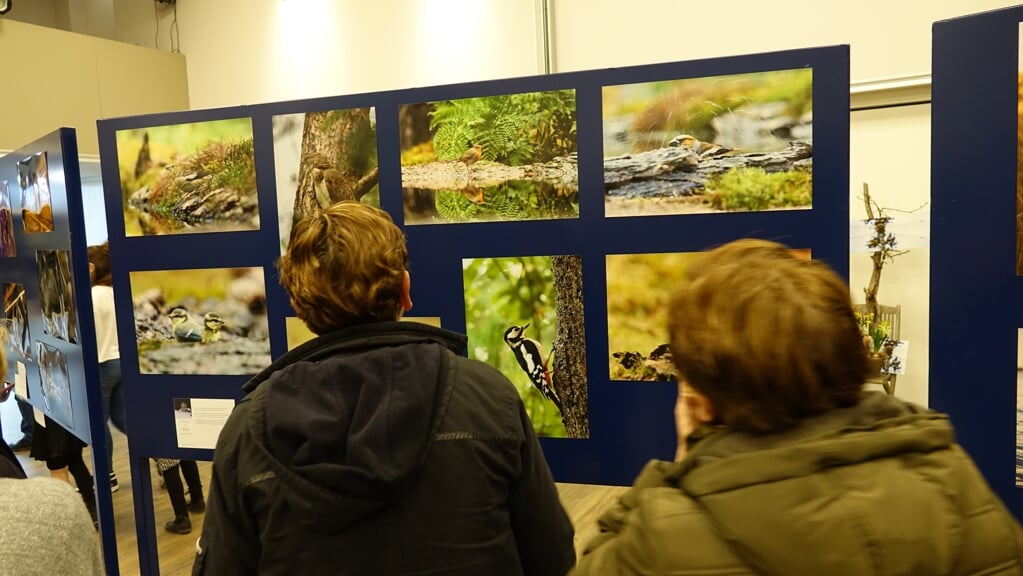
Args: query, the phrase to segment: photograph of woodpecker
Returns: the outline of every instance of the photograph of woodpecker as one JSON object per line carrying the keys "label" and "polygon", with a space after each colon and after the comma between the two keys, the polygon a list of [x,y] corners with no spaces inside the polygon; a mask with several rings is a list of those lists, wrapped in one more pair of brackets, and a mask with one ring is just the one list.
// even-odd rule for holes
{"label": "photograph of woodpecker", "polygon": [[0,257],[16,257],[16,247],[13,220],[13,212],[9,188],[7,180],[0,180]]}
{"label": "photograph of woodpecker", "polygon": [[23,227],[26,233],[36,233],[49,232],[53,230],[53,218],[49,178],[46,152],[38,152],[18,162],[18,181],[21,191]]}
{"label": "photograph of woodpecker", "polygon": [[10,352],[8,358],[21,358],[27,360],[32,360],[30,326],[24,285],[14,283],[3,283],[2,287],[3,293],[3,320],[8,333],[7,347]]}
{"label": "photograph of woodpecker", "polygon": [[148,374],[254,374],[270,363],[270,345],[267,322],[264,277],[262,268],[222,268],[216,269],[163,270],[130,272],[130,277],[140,372]]}
{"label": "photograph of woodpecker", "polygon": [[59,349],[41,341],[36,341],[36,350],[40,375],[40,384],[42,395],[42,410],[53,419],[68,429],[74,429],[74,422],[71,401],[70,381],[66,354]]}
{"label": "photograph of woodpecker", "polygon": [[585,365],[585,337],[583,307],[581,257],[572,255],[463,259],[463,281],[469,356],[490,365],[505,375],[517,388],[536,432],[540,437],[589,438],[588,388]]}
{"label": "photograph of woodpecker", "polygon": [[[612,381],[670,381],[676,379],[666,335],[667,313],[671,292],[680,285],[688,268],[701,257],[702,252],[682,252],[676,253],[620,254],[606,256],[607,319],[608,323],[609,377]],[[810,259],[810,251],[801,249],[792,251],[799,258]]]}
{"label": "photograph of woodpecker", "polygon": [[489,221],[565,219],[579,218],[576,103],[574,89],[448,100],[405,105],[399,107],[399,134],[405,223],[410,225]]}
{"label": "photograph of woodpecker", "polygon": [[602,87],[605,212],[607,217],[722,212],[811,209],[812,205],[812,171],[813,81],[812,68],[794,69]]}
{"label": "photograph of woodpecker", "polygon": [[250,117],[120,130],[115,134],[126,236],[134,236],[244,231],[260,229],[252,125]]}
{"label": "photograph of woodpecker", "polygon": [[272,120],[278,218],[282,254],[286,248],[293,223],[343,200],[353,200],[379,207],[378,160],[375,108],[363,107],[273,116]]}
{"label": "photograph of woodpecker", "polygon": [[73,343],[78,343],[77,326],[77,316],[74,302],[72,278],[70,263],[70,252],[66,250],[38,250],[36,256],[39,284],[43,333]]}

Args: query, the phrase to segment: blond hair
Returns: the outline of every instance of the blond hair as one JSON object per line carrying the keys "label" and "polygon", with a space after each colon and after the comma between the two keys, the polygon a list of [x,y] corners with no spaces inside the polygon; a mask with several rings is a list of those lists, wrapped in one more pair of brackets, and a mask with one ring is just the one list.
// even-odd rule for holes
{"label": "blond hair", "polygon": [[794,427],[804,418],[857,403],[868,372],[868,362],[846,283],[822,262],[796,258],[788,247],[773,242],[747,239],[736,241],[710,251],[686,271],[684,282],[671,299],[669,318],[672,358],[681,378],[710,400],[715,419],[733,429],[754,433],[771,433]]}
{"label": "blond hair", "polygon": [[287,251],[278,261],[281,284],[289,295],[298,315],[315,334],[322,334],[357,324],[398,319],[401,311],[401,297],[408,256],[404,235],[385,211],[354,201],[343,201],[335,204],[317,214],[306,217],[294,225]]}

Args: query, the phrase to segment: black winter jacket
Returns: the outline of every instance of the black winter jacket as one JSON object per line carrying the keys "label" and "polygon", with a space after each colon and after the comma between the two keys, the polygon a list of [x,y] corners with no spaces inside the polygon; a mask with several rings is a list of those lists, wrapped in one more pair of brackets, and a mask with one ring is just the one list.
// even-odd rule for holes
{"label": "black winter jacket", "polygon": [[564,575],[574,564],[573,529],[560,503],[540,447],[514,386],[486,364],[462,357],[466,337],[413,322],[387,322],[354,327],[316,338],[286,354],[244,386],[248,394],[236,407],[222,431],[216,447],[207,513],[193,575],[381,575],[400,574],[463,575]]}

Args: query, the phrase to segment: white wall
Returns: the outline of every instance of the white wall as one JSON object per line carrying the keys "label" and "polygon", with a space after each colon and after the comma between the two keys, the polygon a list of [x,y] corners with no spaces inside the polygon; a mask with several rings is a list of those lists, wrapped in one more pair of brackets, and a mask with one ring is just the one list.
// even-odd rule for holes
{"label": "white wall", "polygon": [[566,71],[684,60],[834,44],[851,44],[851,79],[856,83],[926,74],[930,73],[931,26],[934,21],[1019,4],[1018,0],[780,0],[770,2],[736,0],[727,3],[666,0],[555,0],[556,71]]}
{"label": "white wall", "polygon": [[[493,1],[437,0],[389,0],[377,2],[346,0],[223,0],[211,1],[180,0],[177,11],[181,50],[187,55],[191,106],[195,108],[217,107],[531,75],[539,72],[533,0]],[[135,29],[125,29],[130,13],[119,14],[119,39],[153,46],[154,18],[134,8],[141,20]],[[161,15],[161,47],[166,47],[167,14]]]}

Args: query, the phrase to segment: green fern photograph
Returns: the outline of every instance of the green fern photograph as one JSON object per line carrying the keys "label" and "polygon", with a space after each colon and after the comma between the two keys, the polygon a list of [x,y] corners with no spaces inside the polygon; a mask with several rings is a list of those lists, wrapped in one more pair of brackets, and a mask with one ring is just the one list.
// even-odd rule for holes
{"label": "green fern photograph", "polygon": [[431,224],[469,222],[561,219],[578,217],[578,180],[576,103],[574,90],[559,90],[440,101],[401,106],[399,112],[403,197],[406,224]]}

